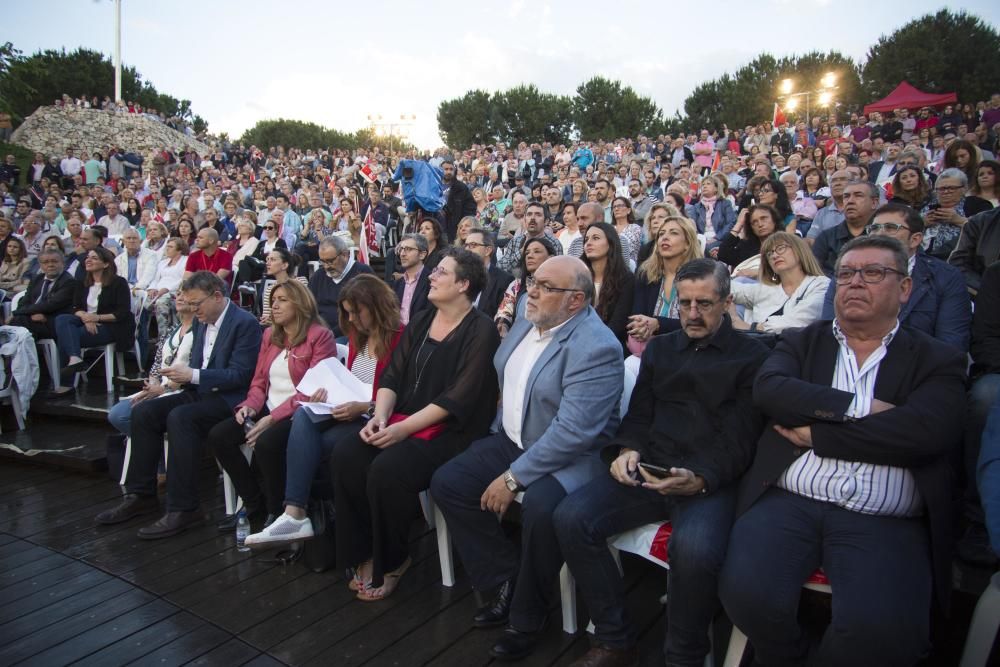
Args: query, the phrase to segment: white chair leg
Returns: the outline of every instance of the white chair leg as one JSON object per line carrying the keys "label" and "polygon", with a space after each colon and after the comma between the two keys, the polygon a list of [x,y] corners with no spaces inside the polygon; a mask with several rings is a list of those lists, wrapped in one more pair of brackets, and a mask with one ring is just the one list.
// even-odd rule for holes
{"label": "white chair leg", "polygon": [[52,388],[60,386],[60,367],[58,355],[58,350],[53,341],[42,341],[41,345],[52,384]]}
{"label": "white chair leg", "polygon": [[452,543],[446,522],[438,507],[434,504],[433,509],[434,520],[437,537],[442,584],[447,587],[453,587],[455,583],[454,564],[452,550]]}
{"label": "white chair leg", "polygon": [[[138,370],[139,370],[140,374],[144,373],[143,362],[141,351],[138,340],[136,340],[134,344],[134,353],[136,358]],[[125,367],[123,362],[120,366],[120,370],[123,374]]]}
{"label": "white chair leg", "polygon": [[431,530],[435,530],[436,526],[433,500],[430,497],[429,491],[424,491],[419,494],[419,499],[426,522]]}
{"label": "white chair leg", "polygon": [[105,369],[106,389],[108,394],[113,394],[114,390],[114,386],[113,382],[115,363],[115,344],[108,344],[105,356]]}
{"label": "white chair leg", "polygon": [[575,580],[566,563],[564,563],[560,571],[560,592],[563,630],[569,634],[576,634],[578,630],[577,619],[577,606]]}
{"label": "white chair leg", "polygon": [[127,437],[125,443],[125,450],[121,475],[119,482],[120,486],[124,486],[126,482],[126,478],[130,460],[132,445],[131,437]]}
{"label": "white chair leg", "polygon": [[223,471],[224,497],[227,516],[236,513],[238,498],[229,475]]}
{"label": "white chair leg", "polygon": [[1000,571],[993,575],[989,585],[980,597],[975,609],[967,636],[961,660],[960,667],[985,667],[1000,626]]}
{"label": "white chair leg", "polygon": [[747,643],[747,636],[734,625],[723,664],[723,667],[738,667],[744,655]]}

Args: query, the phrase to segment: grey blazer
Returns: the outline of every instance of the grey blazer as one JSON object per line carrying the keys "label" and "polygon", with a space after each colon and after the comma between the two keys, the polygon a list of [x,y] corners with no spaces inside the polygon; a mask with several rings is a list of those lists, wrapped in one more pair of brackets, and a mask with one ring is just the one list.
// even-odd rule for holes
{"label": "grey blazer", "polygon": [[[624,368],[620,342],[589,305],[561,327],[536,362],[528,378],[525,392],[521,438],[525,452],[510,466],[514,477],[525,487],[549,473],[553,475],[569,494],[606,470],[599,456],[600,450],[615,433],[620,420],[619,405],[624,379]],[[502,391],[505,367],[514,350],[534,326],[520,312],[512,328],[499,347],[494,359]]]}

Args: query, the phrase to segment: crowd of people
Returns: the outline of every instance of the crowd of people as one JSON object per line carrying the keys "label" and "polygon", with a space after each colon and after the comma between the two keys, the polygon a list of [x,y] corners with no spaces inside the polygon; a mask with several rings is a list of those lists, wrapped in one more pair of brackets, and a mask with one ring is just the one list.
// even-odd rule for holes
{"label": "crowd of people", "polygon": [[[633,665],[638,633],[625,608],[623,582],[606,543],[617,533],[656,521],[671,521],[667,663],[700,665],[709,649],[709,623],[722,606],[766,664],[911,664],[929,653],[932,609],[948,603],[955,531],[960,559],[996,568],[1000,541],[1000,218],[996,178],[1000,96],[982,107],[816,118],[810,123],[560,145],[495,144],[422,156],[439,181],[438,207],[419,204],[393,174],[416,154],[217,145],[215,154],[117,172],[103,156],[122,154],[115,146],[82,162],[73,152],[22,177],[10,156],[0,174],[13,208],[0,219],[1,279],[13,303],[9,323],[58,342],[64,378],[87,368],[84,349],[112,341],[154,361],[139,393],[116,403],[109,420],[132,443],[121,503],[96,517],[102,526],[159,513],[139,538],[167,539],[204,520],[197,489],[201,457],[209,449],[231,478],[250,519],[253,548],[311,539],[310,498],[332,488],[338,564],[353,572],[348,584],[363,603],[392,596],[411,564],[407,535],[427,488],[448,522],[465,569],[487,603],[472,618],[474,627],[505,627],[490,652],[502,660],[530,655],[541,636],[562,563],[569,564],[595,628],[595,645],[576,665]],[[823,642],[811,649],[796,620],[799,589],[816,568],[824,568],[837,602]],[[306,372],[337,354],[346,345],[346,370],[373,390],[369,399],[325,407],[329,388],[299,391]],[[521,505],[521,545],[512,542],[498,521],[516,501]],[[164,438],[168,439],[165,512],[156,496]],[[638,370],[630,401],[621,406],[627,367]]]}
{"label": "crowd of people", "polygon": [[155,121],[163,123],[172,129],[186,134],[194,137],[193,125],[180,116],[167,114],[152,107],[144,107],[137,102],[130,100],[114,100],[109,96],[105,95],[103,99],[85,94],[78,97],[73,97],[65,93],[58,99],[54,100],[53,107],[67,109],[71,108],[100,110],[115,113],[139,114]]}

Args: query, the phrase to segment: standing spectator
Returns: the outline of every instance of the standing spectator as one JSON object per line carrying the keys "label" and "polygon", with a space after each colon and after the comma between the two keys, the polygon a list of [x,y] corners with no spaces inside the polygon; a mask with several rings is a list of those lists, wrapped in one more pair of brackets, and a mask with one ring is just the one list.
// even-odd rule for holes
{"label": "standing spectator", "polygon": [[68,148],[66,152],[66,157],[61,160],[59,164],[60,173],[62,177],[61,182],[62,189],[69,189],[73,186],[74,178],[80,175],[83,168],[83,164],[79,158],[75,157],[73,148]]}
{"label": "standing spectator", "polygon": [[420,311],[429,307],[428,294],[430,287],[429,276],[431,271],[423,264],[427,254],[427,240],[419,234],[405,234],[397,246],[396,251],[399,258],[400,277],[395,281],[394,290],[400,305],[400,322],[405,326]]}
{"label": "standing spectator", "polygon": [[[16,163],[15,155],[9,154],[5,158],[5,162],[0,168],[0,182],[6,183],[13,192],[20,187],[20,180],[21,172],[20,168]],[[0,124],[2,124],[2,116],[5,114],[0,114]]]}
{"label": "standing spectator", "polygon": [[455,178],[455,163],[450,157],[442,162],[441,167],[443,174],[444,195],[446,203],[443,210],[445,217],[444,231],[448,238],[455,238],[459,222],[464,216],[476,216],[476,204],[467,185]]}

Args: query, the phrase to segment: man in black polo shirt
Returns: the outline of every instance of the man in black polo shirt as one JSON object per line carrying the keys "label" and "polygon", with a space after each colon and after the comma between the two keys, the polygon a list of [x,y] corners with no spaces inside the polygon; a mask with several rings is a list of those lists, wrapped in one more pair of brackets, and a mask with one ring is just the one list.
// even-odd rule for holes
{"label": "man in black polo shirt", "polygon": [[849,241],[864,234],[865,228],[871,219],[879,203],[879,191],[877,186],[870,182],[855,180],[845,186],[843,196],[843,207],[844,221],[836,226],[822,232],[813,244],[813,252],[827,276],[832,277],[837,258],[844,245]]}

